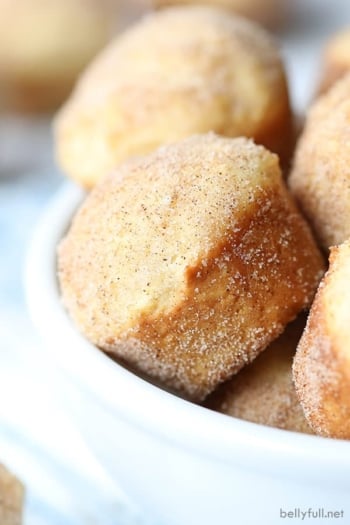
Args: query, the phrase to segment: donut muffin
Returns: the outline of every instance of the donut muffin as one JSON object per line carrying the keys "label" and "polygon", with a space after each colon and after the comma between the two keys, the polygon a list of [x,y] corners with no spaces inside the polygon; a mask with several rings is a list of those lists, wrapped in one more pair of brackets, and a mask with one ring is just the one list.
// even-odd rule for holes
{"label": "donut muffin", "polygon": [[195,5],[197,4],[215,6],[225,8],[231,10],[236,13],[256,21],[270,27],[275,26],[283,21],[285,13],[285,0],[154,0],[150,3],[157,7],[164,7],[172,5]]}
{"label": "donut muffin", "polygon": [[343,244],[331,249],[330,268],[322,281],[311,309],[306,329],[298,346],[293,366],[294,378],[298,396],[303,407],[307,420],[316,433],[328,437],[350,439],[350,297],[348,292],[350,283],[350,240]]}
{"label": "donut muffin", "polygon": [[311,300],[323,269],[323,261],[306,224],[295,207],[281,179],[277,156],[243,138],[232,140],[210,134],[195,137],[161,148],[148,156],[130,160],[95,187],[75,217],[68,233],[59,248],[59,276],[64,304],[81,332],[100,348],[193,400],[201,400],[218,385],[255,358]]}
{"label": "donut muffin", "polygon": [[329,92],[314,103],[307,116],[305,127],[297,146],[293,169],[289,178],[289,183],[291,190],[311,224],[322,246],[327,249],[332,245],[345,241],[350,235],[350,151],[349,144],[350,122],[350,73],[333,87]]}
{"label": "donut muffin", "polygon": [[324,51],[322,76],[319,89],[319,93],[322,93],[326,91],[338,80],[350,71],[350,28],[348,28],[334,35],[328,42]]}
{"label": "donut muffin", "polygon": [[24,495],[24,488],[18,479],[7,470],[4,466],[0,464],[0,521],[1,525],[21,525],[22,521],[22,510]]}
{"label": "donut muffin", "polygon": [[266,32],[253,24],[219,9],[189,6],[165,9],[148,16],[121,35],[95,60],[82,77],[71,97],[57,116],[55,127],[57,158],[64,172],[89,189],[119,163],[131,156],[150,152],[165,143],[173,142],[194,134],[212,131],[229,137],[242,136],[252,137],[258,142],[287,159],[291,142],[291,113],[284,69],[275,43]]}
{"label": "donut muffin", "polygon": [[56,108],[70,92],[79,73],[93,57],[111,38],[117,7],[107,0],[0,0],[0,108],[22,111],[48,111]]}
{"label": "donut muffin", "polygon": [[300,315],[298,319],[289,325],[280,337],[276,340],[249,365],[227,382],[220,386],[205,402],[205,406],[228,415],[268,426],[305,433],[312,433],[311,429],[306,420],[296,394],[292,378],[292,363],[296,348],[305,326],[305,315]]}

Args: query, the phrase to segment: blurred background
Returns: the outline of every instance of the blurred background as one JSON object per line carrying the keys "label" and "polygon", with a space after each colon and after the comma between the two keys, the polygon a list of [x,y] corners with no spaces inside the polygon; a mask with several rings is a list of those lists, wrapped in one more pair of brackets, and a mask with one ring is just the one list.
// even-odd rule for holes
{"label": "blurred background", "polygon": [[[147,1],[135,0],[122,2],[117,0],[0,0],[0,296],[0,459],[23,480],[27,488],[25,525],[145,524],[147,519],[141,516],[95,462],[65,415],[62,400],[62,386],[56,370],[44,359],[39,363],[31,359],[31,350],[41,344],[32,327],[27,313],[22,278],[26,255],[32,234],[43,210],[65,179],[55,166],[50,125],[55,112],[69,94],[79,74],[95,55],[115,35],[146,12],[175,2],[168,0]],[[285,58],[294,108],[300,115],[314,97],[320,73],[323,46],[332,33],[350,25],[350,5],[348,0],[231,0],[233,9],[262,23],[275,33]],[[221,0],[226,6],[230,0]],[[181,0],[176,3],[191,3]]]}

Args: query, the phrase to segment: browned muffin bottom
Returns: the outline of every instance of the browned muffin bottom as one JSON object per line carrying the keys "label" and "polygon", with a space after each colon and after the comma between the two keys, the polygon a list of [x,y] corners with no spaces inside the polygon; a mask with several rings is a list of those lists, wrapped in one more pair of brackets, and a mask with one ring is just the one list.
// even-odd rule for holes
{"label": "browned muffin bottom", "polygon": [[311,429],[306,420],[303,411],[296,395],[295,389],[292,378],[292,363],[296,348],[306,323],[306,315],[300,315],[297,320],[289,324],[281,336],[273,342],[252,363],[241,370],[238,374],[222,385],[206,400],[205,406],[228,415],[260,424],[303,433],[312,433]]}
{"label": "browned muffin bottom", "polygon": [[134,159],[123,165],[94,189],[78,212],[59,250],[59,274],[64,304],[79,328],[93,343],[194,400],[201,400],[218,385],[255,358],[311,300],[323,270],[323,262],[305,222],[295,207],[282,181],[277,157],[248,139],[226,139],[210,134],[195,137],[161,148],[148,156]]}

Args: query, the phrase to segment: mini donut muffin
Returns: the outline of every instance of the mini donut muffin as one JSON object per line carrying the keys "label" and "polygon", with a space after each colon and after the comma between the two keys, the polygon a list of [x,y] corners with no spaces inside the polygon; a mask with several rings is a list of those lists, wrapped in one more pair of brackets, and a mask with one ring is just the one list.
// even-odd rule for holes
{"label": "mini donut muffin", "polygon": [[65,172],[87,188],[91,187],[119,163],[131,156],[150,152],[160,145],[176,141],[194,134],[213,131],[226,136],[248,136],[286,158],[289,151],[291,138],[291,114],[284,70],[275,43],[266,32],[246,20],[232,16],[220,9],[190,6],[165,9],[148,16],[115,40],[96,60],[82,77],[70,99],[59,113],[56,122],[56,145],[58,161]]}
{"label": "mini donut muffin", "polygon": [[228,415],[260,424],[298,432],[311,433],[311,429],[306,420],[295,392],[292,377],[292,363],[296,348],[305,325],[305,316],[303,315],[289,325],[280,337],[276,340],[252,363],[243,369],[234,377],[219,387],[205,402],[205,406]]}
{"label": "mini donut muffin", "polygon": [[193,400],[201,400],[223,381],[257,356],[311,300],[323,269],[323,261],[306,224],[295,207],[281,179],[277,156],[245,139],[227,139],[210,134],[194,137],[159,149],[148,156],[130,160],[101,182],[89,196],[75,217],[68,234],[59,247],[59,275],[64,304],[82,333],[97,346]]}
{"label": "mini donut muffin", "polygon": [[13,475],[0,463],[0,521],[1,525],[20,525],[22,522],[22,511],[24,495],[24,488],[20,481]]}
{"label": "mini donut muffin", "polygon": [[285,9],[285,4],[284,0],[154,0],[150,3],[157,7],[164,7],[172,5],[186,5],[190,4],[194,5],[198,4],[215,6],[225,8],[233,11],[236,13],[256,21],[270,27],[282,22]]}
{"label": "mini donut muffin", "polygon": [[315,102],[308,113],[305,127],[297,146],[293,169],[289,178],[289,184],[292,192],[298,201],[305,215],[310,222],[322,246],[327,249],[332,245],[340,243],[350,237],[350,153],[349,144],[350,122],[350,74],[341,80],[325,95]]}
{"label": "mini donut muffin", "polygon": [[328,42],[324,51],[323,66],[323,70],[319,89],[319,93],[322,93],[326,91],[338,80],[350,71],[350,28],[348,28],[333,36]]}
{"label": "mini donut muffin", "polygon": [[113,16],[117,9],[107,0],[0,0],[0,107],[14,109],[20,111],[46,111],[56,108],[70,92],[78,74],[101,48],[108,42],[112,35]]}
{"label": "mini donut muffin", "polygon": [[294,379],[297,393],[304,410],[307,420],[316,433],[328,437],[350,439],[350,298],[349,294],[350,276],[350,240],[343,244],[331,249],[330,267],[321,283],[311,310],[305,331],[298,346],[293,367]]}

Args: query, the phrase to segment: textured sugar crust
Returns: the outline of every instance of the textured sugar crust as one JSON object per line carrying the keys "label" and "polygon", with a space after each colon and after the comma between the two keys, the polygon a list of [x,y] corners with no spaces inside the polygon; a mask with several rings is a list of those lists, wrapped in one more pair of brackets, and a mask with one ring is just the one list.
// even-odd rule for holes
{"label": "textured sugar crust", "polygon": [[277,153],[286,161],[289,155],[292,141],[292,123],[287,84],[281,58],[275,42],[265,31],[249,21],[232,15],[221,9],[199,6],[189,6],[165,9],[149,15],[122,34],[93,62],[83,75],[74,92],[56,118],[55,129],[57,158],[64,172],[87,187],[91,187],[122,161],[132,156],[148,153],[163,144],[174,142],[194,134],[212,131],[224,136],[248,136]]}
{"label": "textured sugar crust", "polygon": [[350,235],[350,151],[349,147],[350,125],[350,73],[341,80],[325,95],[321,97],[311,108],[307,116],[306,124],[297,146],[293,169],[288,181],[292,192],[301,206],[303,212],[310,222],[319,241],[323,247],[327,249],[331,246],[345,241]]}
{"label": "textured sugar crust", "polygon": [[319,95],[327,91],[342,77],[348,72],[350,71],[350,30],[349,28],[336,34],[329,40],[324,51],[323,64],[323,68],[319,90]]}
{"label": "textured sugar crust", "polygon": [[284,4],[283,0],[266,0],[263,2],[260,0],[153,0],[152,4],[157,7],[165,7],[175,5],[196,5],[196,4],[213,6],[225,8],[233,11],[238,14],[249,18],[270,27],[274,27],[282,22],[285,14]]}
{"label": "textured sugar crust", "polygon": [[292,378],[292,361],[298,343],[306,323],[306,315],[300,315],[294,323],[289,324],[281,336],[276,340],[249,365],[242,369],[238,374],[218,388],[205,402],[205,406],[233,417],[244,419],[256,423],[288,430],[306,433],[312,433],[311,429],[306,420],[296,394]]}
{"label": "textured sugar crust", "polygon": [[4,466],[0,464],[0,525],[21,525],[22,521],[22,510],[24,495],[24,490],[23,486],[17,478],[7,471],[7,470]]}
{"label": "textured sugar crust", "polygon": [[348,293],[348,288],[350,280],[350,245],[349,241],[331,250],[330,267],[321,283],[311,310],[306,329],[298,347],[293,366],[294,379],[298,396],[303,407],[306,418],[313,429],[317,434],[335,438],[350,439],[350,301]]}
{"label": "textured sugar crust", "polygon": [[[73,87],[77,76],[98,51],[108,42],[112,33],[110,10],[105,3],[98,0],[38,0],[0,0],[0,74],[1,80],[0,107],[13,108],[20,111],[48,111],[57,108],[69,94]],[[62,32],[71,37],[62,39]],[[118,10],[113,9],[115,16]]]}
{"label": "textured sugar crust", "polygon": [[257,356],[311,300],[323,271],[323,261],[306,224],[294,206],[281,179],[277,157],[246,139],[226,139],[211,134],[193,137],[177,144],[164,147],[148,156],[129,161],[93,190],[75,217],[69,232],[59,248],[59,275],[64,303],[80,330],[96,345],[192,399],[201,400],[219,384]]}

